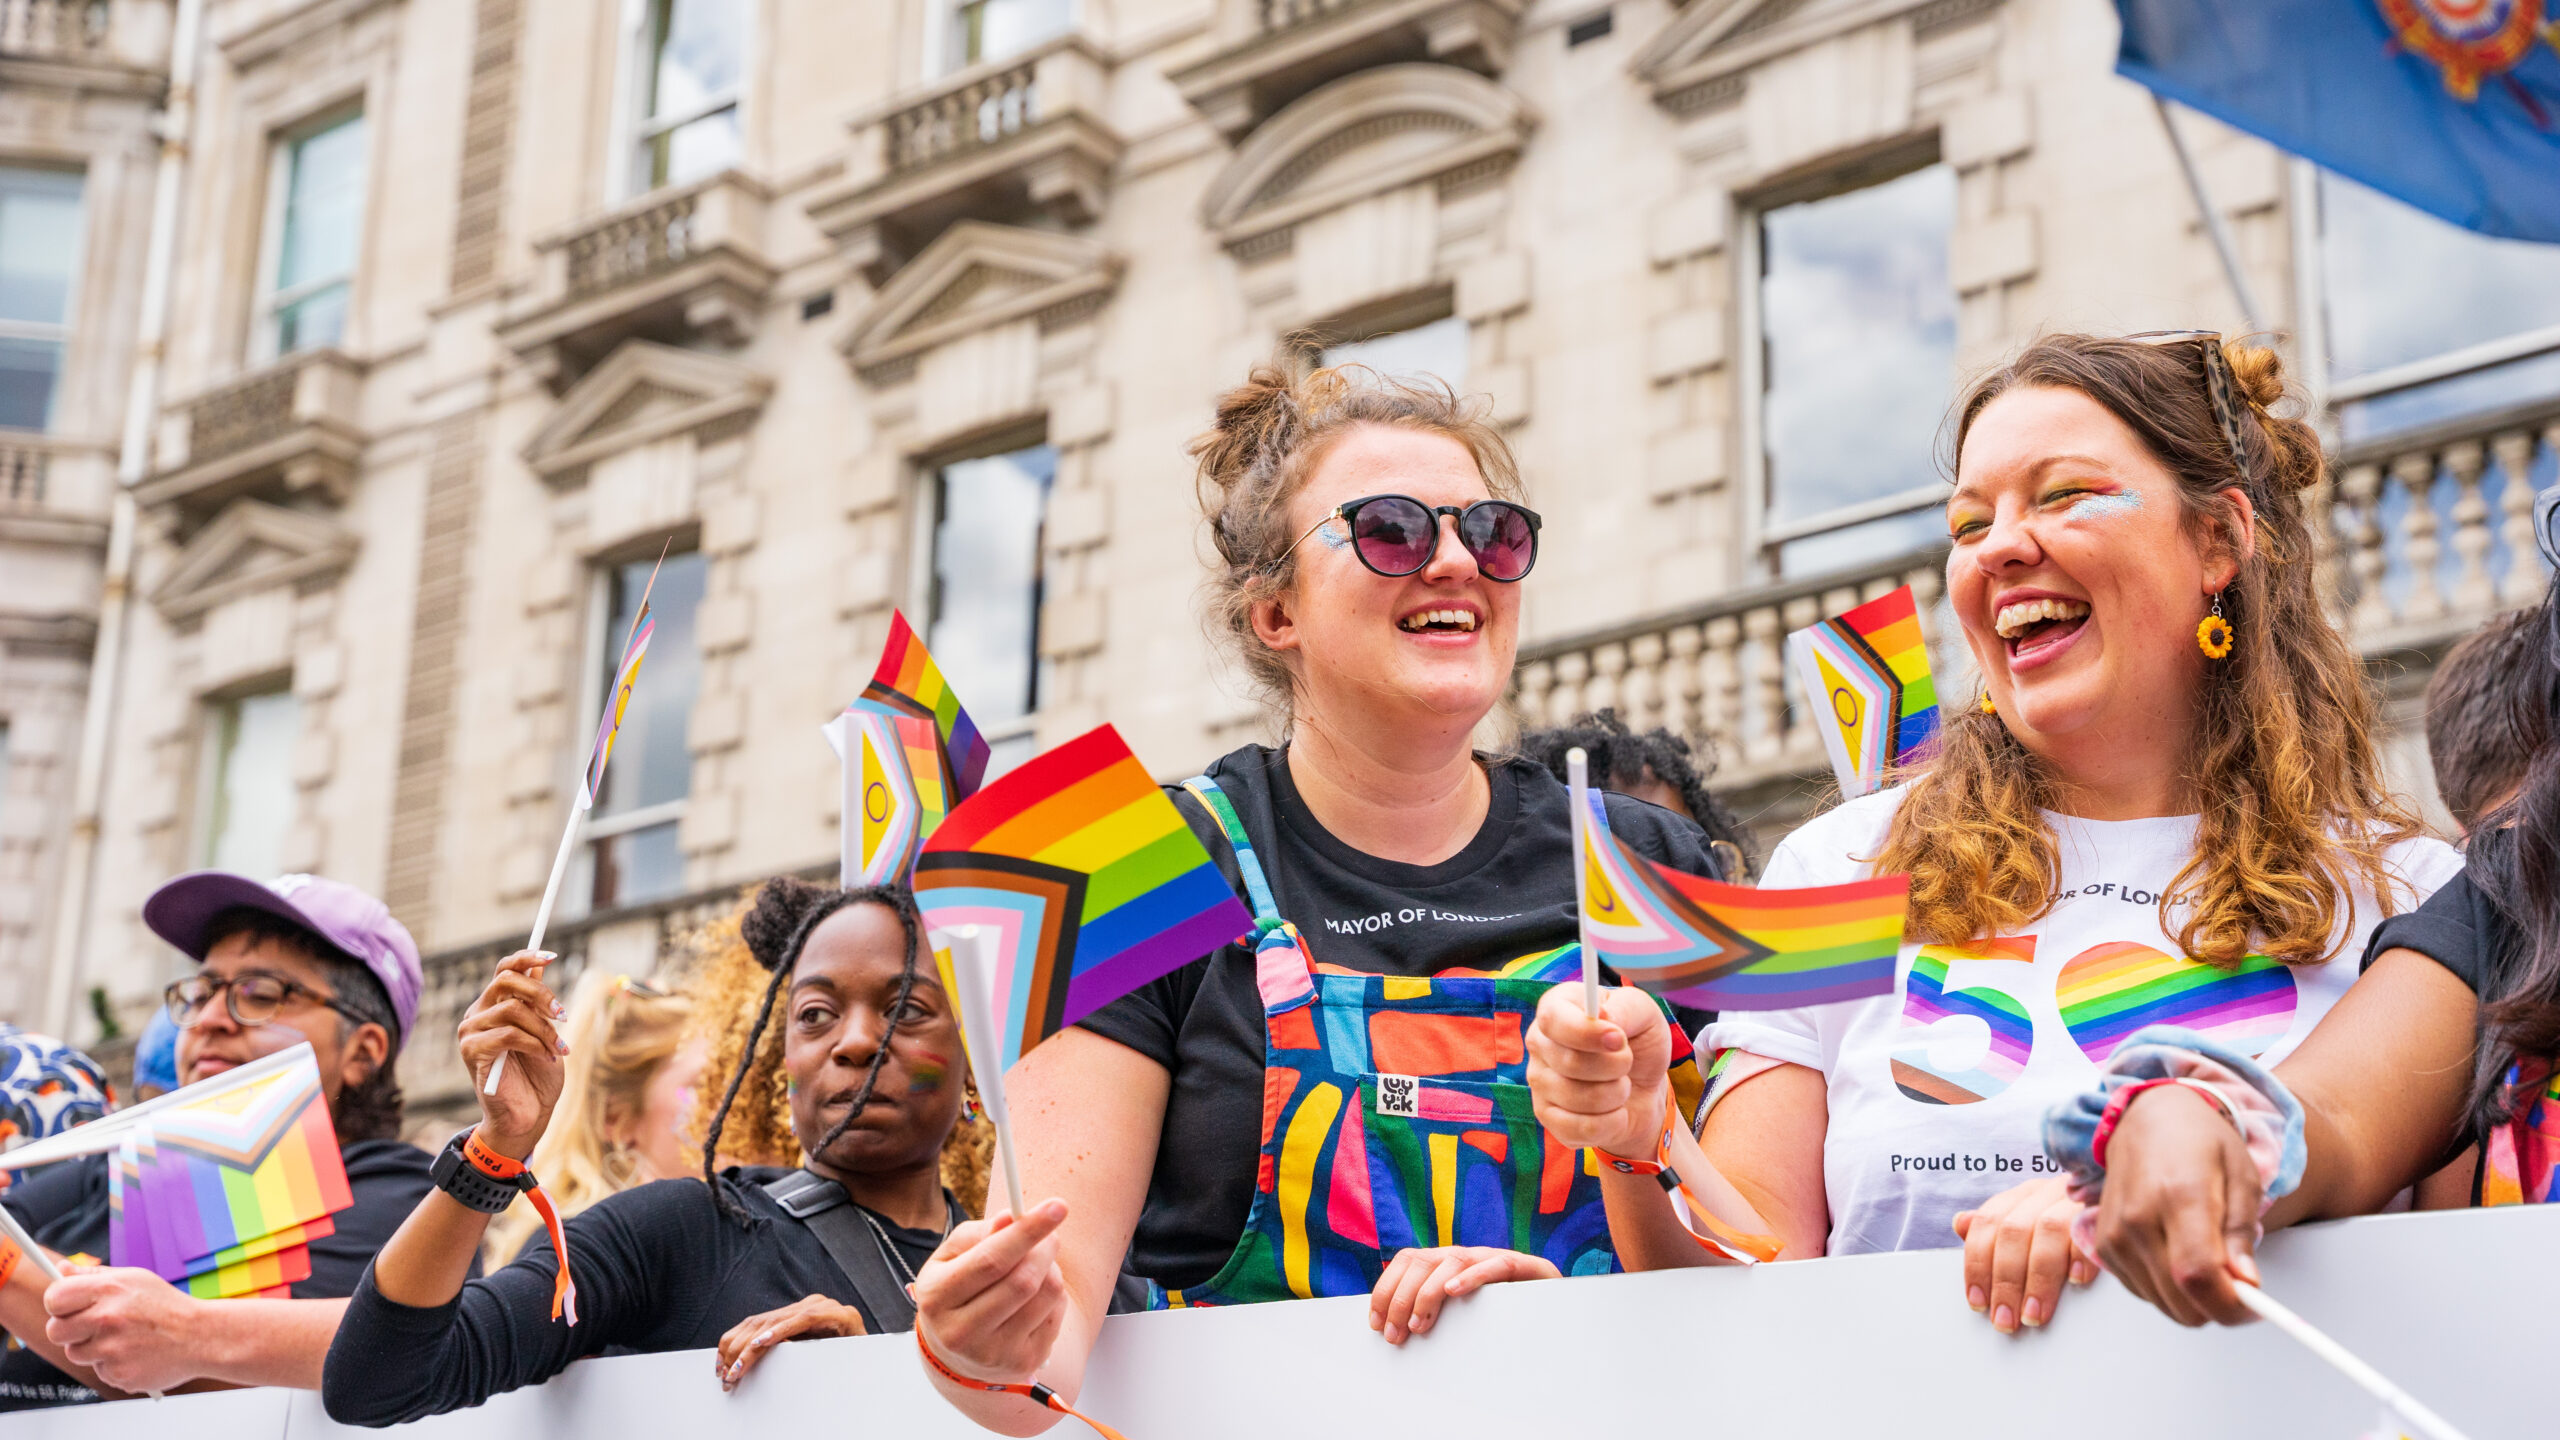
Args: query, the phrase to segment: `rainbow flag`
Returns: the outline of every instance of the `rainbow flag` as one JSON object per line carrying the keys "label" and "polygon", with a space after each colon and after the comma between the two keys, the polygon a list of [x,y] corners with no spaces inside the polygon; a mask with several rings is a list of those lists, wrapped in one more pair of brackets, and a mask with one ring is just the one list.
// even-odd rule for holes
{"label": "rainbow flag", "polygon": [[605,713],[601,719],[590,762],[583,781],[580,801],[581,809],[591,809],[597,799],[613,745],[628,706],[654,629],[654,620],[648,615],[645,598],[620,663]]}
{"label": "rainbow flag", "polygon": [[1936,737],[1940,723],[1936,695],[1912,589],[1908,585],[1787,637],[1791,660],[1845,798],[1866,794],[1881,786],[1892,768],[1918,760]]}
{"label": "rainbow flag", "polygon": [[1864,998],[1893,991],[1908,894],[1907,875],[1801,889],[1755,889],[1694,876],[1656,864],[1623,845],[1608,828],[1604,791],[1588,790],[1586,809],[1582,930],[1600,961],[1615,970],[1624,982],[1687,1005],[1720,1010],[1780,1009]]}
{"label": "rainbow flag", "polygon": [[900,714],[932,719],[939,733],[948,768],[948,800],[954,805],[975,795],[984,779],[991,749],[943,677],[929,652],[900,612],[893,612],[892,628],[878,668],[854,708],[889,714]]}
{"label": "rainbow flag", "polygon": [[110,1251],[114,1264],[146,1267],[197,1294],[233,1295],[269,1290],[309,1275],[307,1242],[334,1232],[333,1214],[352,1206],[352,1197],[313,1058],[305,1045],[294,1063],[229,1072],[167,1096],[173,1102],[123,1129],[110,1172]]}
{"label": "rainbow flag", "polygon": [[929,932],[973,924],[992,927],[997,936],[994,984],[1003,1038],[998,1061],[1006,1069],[1042,1041],[1096,1009],[1250,932],[1254,924],[1193,832],[1113,728],[1107,724],[1027,762],[955,808],[923,846],[913,878],[917,903]]}

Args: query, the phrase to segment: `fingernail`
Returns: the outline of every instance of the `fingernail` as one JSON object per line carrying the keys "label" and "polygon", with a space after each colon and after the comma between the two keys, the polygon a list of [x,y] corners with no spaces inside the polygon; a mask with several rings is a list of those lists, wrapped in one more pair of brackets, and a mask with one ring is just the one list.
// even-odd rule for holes
{"label": "fingernail", "polygon": [[570,1045],[564,1040],[557,1040],[555,1043],[558,1054],[564,1057],[570,1053]]}
{"label": "fingernail", "polygon": [[2004,1304],[1997,1309],[1992,1318],[1995,1329],[2003,1333],[2013,1333],[2017,1327],[2015,1314],[2010,1306]]}
{"label": "fingernail", "polygon": [[1987,1307],[1988,1302],[1984,1290],[1978,1286],[1968,1288],[1967,1297],[1970,1308],[1977,1313],[1983,1312]]}
{"label": "fingernail", "polygon": [[2028,1327],[2040,1327],[2044,1322],[2045,1317],[2040,1299],[2031,1297],[2025,1302],[2023,1321]]}

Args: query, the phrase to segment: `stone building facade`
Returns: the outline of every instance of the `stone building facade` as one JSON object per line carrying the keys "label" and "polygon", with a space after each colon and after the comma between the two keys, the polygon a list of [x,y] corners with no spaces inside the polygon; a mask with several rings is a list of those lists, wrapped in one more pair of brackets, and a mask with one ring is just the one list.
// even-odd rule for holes
{"label": "stone building facade", "polygon": [[[2115,22],[2102,0],[254,0],[206,0],[162,400],[151,418],[120,690],[103,713],[96,866],[84,889],[46,867],[73,818],[69,791],[145,216],[150,118],[172,10],[158,0],[0,0],[0,166],[85,172],[81,281],[61,396],[43,438],[0,432],[0,496],[24,453],[64,476],[31,505],[0,497],[0,706],[11,746],[0,826],[0,1003],[55,1026],[92,986],[130,1024],[177,965],[137,918],[152,884],[195,863],[326,872],[382,892],[431,953],[430,1016],[461,1004],[535,908],[638,587],[664,553],[643,693],[569,877],[560,936],[586,962],[634,972],[739,883],[833,855],[838,784],[817,726],[860,690],[897,610],[922,627],[1005,757],[1111,720],[1166,775],[1266,732],[1196,618],[1202,542],[1184,449],[1220,389],[1281,349],[1446,375],[1508,428],[1549,526],[1526,622],[1517,719],[1607,704],[1716,739],[1728,788],[1771,830],[1813,803],[1819,747],[1790,713],[1776,659],[1783,631],[1909,579],[1935,595],[1933,427],[1958,377],[2045,328],[2249,327],[2147,94],[2110,74]],[[2548,476],[2560,384],[2530,378],[2396,422],[2375,409],[2411,387],[2499,379],[2552,346],[2508,314],[2415,354],[2337,367],[2322,182],[2258,143],[2179,116],[2266,326],[2283,334],[2340,444],[2330,566],[2400,713],[2449,639],[2540,586],[2524,526],[2531,484]],[[28,55],[27,17],[73,18],[113,60]],[[458,1080],[429,1052],[410,1081],[426,1097]],[[1941,673],[1966,670],[1942,623]]]}

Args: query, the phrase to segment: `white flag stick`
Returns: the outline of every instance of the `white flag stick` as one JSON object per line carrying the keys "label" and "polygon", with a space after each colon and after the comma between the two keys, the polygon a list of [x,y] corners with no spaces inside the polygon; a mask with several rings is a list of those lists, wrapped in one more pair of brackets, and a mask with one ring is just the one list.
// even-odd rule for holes
{"label": "white flag stick", "polygon": [[932,942],[950,950],[965,1047],[984,1107],[995,1132],[1012,1213],[1019,1219],[1024,1212],[1020,1173],[1004,1092],[1004,1074],[999,1064],[1001,1035],[991,1015],[994,936],[974,924],[932,933]]}
{"label": "white flag stick", "polygon": [[2416,1427],[2427,1440],[2467,1440],[2463,1433],[2326,1334],[2256,1286],[2241,1281],[2234,1288],[2243,1303],[2382,1402],[2394,1415]]}
{"label": "white flag stick", "polygon": [[[539,951],[577,839],[587,797],[583,785],[577,803],[573,803],[546,885],[526,948]],[[506,1065],[508,1054],[502,1051],[492,1066],[482,1090],[483,1095],[496,1096]]]}
{"label": "white flag stick", "polygon": [[840,856],[839,887],[852,889],[860,872],[860,843],[863,818],[863,787],[861,779],[861,738],[849,715],[841,715],[832,724],[831,737],[835,739],[840,763]]}
{"label": "white flag stick", "polygon": [[1586,1012],[1594,1020],[1599,1019],[1598,966],[1588,920],[1586,888],[1589,863],[1587,754],[1577,746],[1569,750],[1566,755],[1571,804],[1571,831],[1578,939],[1580,943]]}

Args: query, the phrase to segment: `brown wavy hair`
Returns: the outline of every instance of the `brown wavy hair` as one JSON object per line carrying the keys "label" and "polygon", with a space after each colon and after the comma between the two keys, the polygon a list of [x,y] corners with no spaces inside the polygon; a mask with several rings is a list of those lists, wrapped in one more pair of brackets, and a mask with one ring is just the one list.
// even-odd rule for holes
{"label": "brown wavy hair", "polygon": [[1220,395],[1212,428],[1192,441],[1197,493],[1218,555],[1205,586],[1210,630],[1239,661],[1263,704],[1285,715],[1292,697],[1293,673],[1281,655],[1266,648],[1252,627],[1252,606],[1289,593],[1294,581],[1294,558],[1281,558],[1299,536],[1289,522],[1289,501],[1335,442],[1355,425],[1374,424],[1441,434],[1469,450],[1492,497],[1523,502],[1527,496],[1509,443],[1475,403],[1463,402],[1443,381],[1391,379],[1361,365],[1321,368],[1298,378],[1293,364],[1276,362],[1256,367],[1245,383]]}
{"label": "brown wavy hair", "polygon": [[[2374,734],[2375,707],[2358,658],[2324,613],[2305,492],[2324,474],[2318,439],[2288,399],[2276,354],[2260,347],[2222,344],[2216,377],[2204,343],[2151,343],[2068,333],[2044,338],[1970,386],[1951,418],[1954,456],[1983,410],[2009,391],[2047,386],[2086,394],[2130,428],[2178,482],[2191,532],[2236,554],[2240,516],[2226,491],[2237,484],[2255,508],[2254,544],[2221,598],[2237,638],[2230,655],[2206,672],[2187,781],[2202,810],[2193,855],[2160,898],[2161,925],[2191,957],[2229,967],[2257,950],[2289,965],[2330,959],[2344,895],[2363,886],[2389,915],[2395,908],[2387,848],[2419,831],[2415,816],[2383,786]],[[1909,935],[1934,944],[2015,931],[2057,901],[2058,844],[2039,813],[2057,802],[2058,781],[1997,716],[1950,703],[1942,744],[1896,810],[1876,869],[1912,874]],[[2226,429],[2207,386],[2235,390]]]}
{"label": "brown wavy hair", "polygon": [[[694,1120],[695,1134],[716,1140],[716,1163],[785,1167],[800,1166],[804,1152],[790,1110],[782,1027],[767,1026],[758,1038],[758,1018],[767,1011],[776,975],[749,940],[747,930],[790,932],[809,908],[833,889],[783,877],[768,882],[733,914],[704,928],[695,939],[699,968],[687,989],[696,999],[691,1032],[706,1043],[708,1052]],[[959,1121],[940,1155],[943,1184],[973,1218],[983,1213],[993,1150],[993,1129],[983,1117]],[[739,1082],[724,1117],[720,1111],[729,1076]],[[975,1089],[963,1063],[964,1083]]]}

